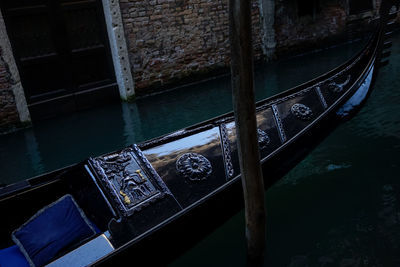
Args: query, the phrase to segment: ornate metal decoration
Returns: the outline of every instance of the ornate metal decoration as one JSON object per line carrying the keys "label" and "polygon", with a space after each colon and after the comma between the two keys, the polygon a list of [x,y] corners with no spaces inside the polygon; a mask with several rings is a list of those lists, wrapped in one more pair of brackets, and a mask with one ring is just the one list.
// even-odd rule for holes
{"label": "ornate metal decoration", "polygon": [[332,82],[327,85],[330,91],[331,90],[333,92],[338,93],[342,92],[344,87],[345,86],[349,83],[351,76],[352,75],[348,75],[346,80],[342,83],[340,83]]}
{"label": "ornate metal decoration", "polygon": [[179,173],[184,177],[192,181],[199,181],[207,179],[212,172],[212,167],[210,161],[202,155],[195,153],[186,153],[179,157],[176,163],[176,168]]}
{"label": "ornate metal decoration", "polygon": [[225,166],[228,179],[229,179],[233,178],[234,174],[234,170],[232,160],[231,148],[231,144],[229,138],[227,129],[225,124],[223,122],[220,126],[220,130],[222,143],[224,162]]}
{"label": "ornate metal decoration", "polygon": [[123,216],[129,216],[158,199],[162,198],[166,194],[170,194],[169,190],[153,169],[144,157],[142,153],[138,154],[139,149],[135,146],[124,149],[120,152],[92,159],[90,161],[99,181],[105,192],[110,198],[112,203]]}
{"label": "ornate metal decoration", "polygon": [[281,119],[279,113],[277,106],[277,105],[274,104],[270,107],[272,107],[273,112],[277,126],[277,127],[279,131],[279,135],[282,143],[286,142],[287,138],[285,132],[283,128],[283,124]]}
{"label": "ornate metal decoration", "polygon": [[260,129],[257,129],[258,137],[259,148],[262,149],[266,148],[270,142],[270,139],[267,133]]}
{"label": "ornate metal decoration", "polygon": [[305,105],[304,104],[296,103],[291,107],[291,111],[293,115],[302,120],[309,120],[313,117],[313,113],[311,109]]}
{"label": "ornate metal decoration", "polygon": [[323,105],[324,109],[327,109],[328,107],[328,105],[321,91],[321,89],[318,85],[317,87],[316,85],[315,90],[320,100],[322,105]]}

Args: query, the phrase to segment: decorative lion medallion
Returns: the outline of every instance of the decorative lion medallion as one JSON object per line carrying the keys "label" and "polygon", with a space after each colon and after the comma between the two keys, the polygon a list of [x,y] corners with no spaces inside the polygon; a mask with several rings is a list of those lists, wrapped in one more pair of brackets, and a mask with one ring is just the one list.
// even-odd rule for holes
{"label": "decorative lion medallion", "polygon": [[291,107],[291,111],[293,115],[302,120],[309,120],[313,117],[313,113],[311,109],[305,105],[303,104],[296,103]]}
{"label": "decorative lion medallion", "polygon": [[212,167],[210,161],[202,155],[195,153],[186,153],[179,157],[176,163],[176,168],[179,173],[184,177],[192,181],[199,181],[207,179],[212,172]]}
{"label": "decorative lion medallion", "polygon": [[257,129],[258,137],[259,148],[262,149],[267,147],[270,142],[270,139],[267,133],[260,129]]}

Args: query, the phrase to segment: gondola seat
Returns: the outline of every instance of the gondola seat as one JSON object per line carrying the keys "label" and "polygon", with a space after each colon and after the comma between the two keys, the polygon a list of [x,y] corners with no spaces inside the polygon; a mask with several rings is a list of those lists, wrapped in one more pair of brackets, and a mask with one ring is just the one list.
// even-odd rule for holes
{"label": "gondola seat", "polygon": [[13,246],[3,249],[0,250],[0,266],[3,267],[28,267],[30,266],[27,260],[20,250],[17,245],[13,245]]}
{"label": "gondola seat", "polygon": [[[98,233],[92,223],[91,224],[71,195],[66,195],[49,205],[39,211],[19,228],[12,233],[12,238],[27,261],[32,266],[43,266],[69,250],[92,238]],[[11,247],[4,251],[15,255],[19,255],[15,248]]]}

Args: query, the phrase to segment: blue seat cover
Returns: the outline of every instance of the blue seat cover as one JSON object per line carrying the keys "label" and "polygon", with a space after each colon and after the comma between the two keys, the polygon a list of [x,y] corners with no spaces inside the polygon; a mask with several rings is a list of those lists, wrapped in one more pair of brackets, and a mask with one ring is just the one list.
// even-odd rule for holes
{"label": "blue seat cover", "polygon": [[18,229],[13,232],[12,237],[14,241],[19,247],[21,251],[32,266],[41,266],[47,264],[66,248],[73,245],[78,244],[83,240],[96,234],[95,230],[86,217],[83,212],[78,206],[71,195],[66,195],[38,212],[30,219]]}
{"label": "blue seat cover", "polygon": [[27,260],[20,250],[17,245],[16,245],[3,249],[0,250],[0,266],[3,267],[29,267],[29,264]]}

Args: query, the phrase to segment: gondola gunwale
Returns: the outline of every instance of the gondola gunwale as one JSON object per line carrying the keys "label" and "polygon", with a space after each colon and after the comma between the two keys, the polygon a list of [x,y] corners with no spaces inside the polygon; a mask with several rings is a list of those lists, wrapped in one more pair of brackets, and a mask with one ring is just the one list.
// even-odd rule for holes
{"label": "gondola gunwale", "polygon": [[[320,83],[331,79],[343,71],[350,65],[357,63],[376,37],[373,33],[369,38],[366,46],[355,55],[345,62],[329,71],[301,84],[283,91],[279,93],[256,102],[256,112],[266,109],[273,104],[280,103],[284,101],[283,99],[297,93],[299,93],[309,88],[311,89]],[[169,142],[194,134],[201,132],[220,125],[222,123],[232,122],[234,119],[233,111],[231,111],[189,126],[164,135],[159,136],[142,142],[136,145],[142,150],[145,150],[161,144]],[[338,74],[333,76],[332,74]]]}
{"label": "gondola gunwale", "polygon": [[[299,94],[306,90],[311,90],[320,82],[325,82],[332,78],[332,73],[336,76],[350,66],[358,61],[373,42],[372,36],[369,44],[356,55],[341,65],[326,73],[312,80],[278,94],[257,102],[257,112],[270,108],[274,104],[284,102],[284,98]],[[183,129],[173,133],[169,134],[138,144],[139,149],[146,150],[158,144],[154,142],[161,140],[165,143],[215,127],[219,127],[223,123],[228,123],[234,121],[232,112],[230,112],[211,119]],[[60,169],[25,180],[23,186],[13,190],[6,190],[0,189],[0,203],[19,194],[23,194],[36,189],[56,183],[60,180],[54,178],[81,164],[77,163]],[[282,144],[276,149],[270,153],[265,157],[260,160],[262,164],[283,150],[310,128],[316,124],[341,103],[343,99],[350,95],[352,87],[356,84],[363,78],[371,63],[371,60],[376,56],[377,46],[369,62],[362,73],[349,89],[321,114],[308,125],[294,136]],[[183,210],[190,210],[197,205],[205,201],[206,199],[222,190],[231,183],[230,182],[223,185],[206,195]],[[231,180],[238,180],[241,174],[233,176]],[[47,181],[42,181],[43,177],[47,177]]]}
{"label": "gondola gunwale", "polygon": [[[357,63],[364,53],[371,48],[376,40],[376,45],[365,67],[357,78],[340,97],[309,124],[294,136],[283,143],[276,149],[261,160],[262,164],[281,152],[294,143],[312,128],[325,118],[331,114],[332,110],[337,110],[361,87],[355,85],[360,85],[372,71],[374,71],[373,67],[375,63],[377,53],[379,49],[378,45],[380,35],[372,37],[368,44],[359,54],[340,66],[329,72],[329,74],[342,67],[344,72],[347,67]],[[240,174],[225,182],[222,186],[221,186],[206,195],[162,222],[140,234],[118,248],[110,254],[100,259],[95,263],[99,264],[111,258],[122,251],[128,249],[133,245],[139,242],[153,233],[163,228],[179,218],[188,214],[194,209],[211,198],[226,190],[236,184],[240,183]],[[208,129],[214,127],[218,127],[222,123],[228,123],[233,121],[233,119],[223,115],[208,121],[197,124],[195,129]],[[257,111],[261,111],[269,108],[276,103],[280,103],[286,101],[274,96],[257,103],[258,107]],[[318,83],[310,81],[306,85],[313,84],[313,86],[308,86],[301,90],[295,90],[303,85],[301,85],[283,92],[280,95],[292,96],[291,91],[296,94],[308,89],[312,90]],[[158,145],[150,140],[151,146],[145,146],[144,151]],[[320,79],[328,75],[325,74],[313,80],[330,80],[328,79]],[[163,136],[168,138],[172,134]],[[336,76],[340,75],[341,71],[339,71]],[[193,131],[189,135],[197,133]],[[372,84],[368,90],[371,90]]]}
{"label": "gondola gunwale", "polygon": [[[355,64],[372,45],[374,40],[377,42],[365,68],[361,71],[357,78],[336,101],[327,108],[309,124],[291,138],[280,144],[280,146],[261,160],[264,163],[290,146],[321,121],[328,116],[336,109],[346,102],[360,87],[355,86],[366,78],[370,70],[376,74],[375,70],[370,68],[377,62],[377,54],[382,36],[382,32],[380,32],[371,39],[366,47],[354,57],[343,64],[328,72],[312,80],[278,94],[257,102],[257,111],[261,111],[270,108],[273,104],[285,102],[284,98],[299,94],[306,90],[311,90],[318,85],[317,81],[324,82],[338,76],[353,64]],[[116,249],[114,252],[95,262],[93,264],[101,263],[105,260],[109,259],[119,252],[127,249],[131,246],[174,221],[183,216],[189,214],[189,212],[208,200],[229,188],[234,184],[238,184],[240,175],[238,175],[227,181],[222,185],[160,223],[147,230]],[[230,112],[206,121],[151,140],[138,144],[141,149],[146,150],[159,144],[159,142],[165,143],[215,127],[219,127],[222,123],[233,122],[233,112]],[[79,163],[49,173],[37,176],[27,180],[30,186],[8,192],[4,195],[0,194],[0,201],[3,201],[19,194],[22,194],[45,186],[58,181],[57,179],[47,180],[42,181],[43,177],[51,179],[53,174],[57,175],[65,172],[83,163]],[[334,77],[329,77],[334,73]]]}
{"label": "gondola gunwale", "polygon": [[[169,142],[197,133],[207,130],[220,125],[222,123],[234,121],[233,112],[231,111],[212,118],[175,131],[149,140],[144,141],[136,145],[142,150],[145,150],[160,144]],[[309,81],[283,91],[277,94],[256,102],[256,112],[269,108],[273,104],[282,102],[280,100],[286,96],[289,96],[297,92],[298,93],[310,87],[317,86],[317,84],[325,80],[334,73],[338,73],[344,70],[349,65],[357,61],[367,49],[364,48],[350,59],[329,71]],[[31,188],[40,185],[44,185],[53,180],[37,182],[44,177],[48,176],[51,177],[78,165],[80,163],[76,163],[65,167],[61,168],[32,177],[23,181],[30,183],[24,186],[18,186],[18,182],[7,185],[4,187],[0,188],[0,202],[5,197]],[[14,190],[8,190],[12,186],[17,188]],[[372,35],[370,39],[375,38]]]}
{"label": "gondola gunwale", "polygon": [[[311,128],[312,128],[327,116],[331,114],[332,110],[337,109],[340,105],[345,103],[358,89],[356,85],[366,78],[371,71],[375,71],[371,67],[375,62],[375,57],[379,47],[376,47],[369,61],[369,63],[364,69],[361,74],[346,91],[346,92],[337,99],[334,103],[329,106],[316,118],[310,123],[288,140],[283,143],[275,150],[262,159],[261,158],[261,163],[265,162],[276,154],[283,150],[293,142],[301,136]],[[267,103],[265,109],[269,108],[272,103]],[[318,85],[316,84],[309,89],[311,89]],[[307,88],[302,90],[305,90],[309,88]]]}

